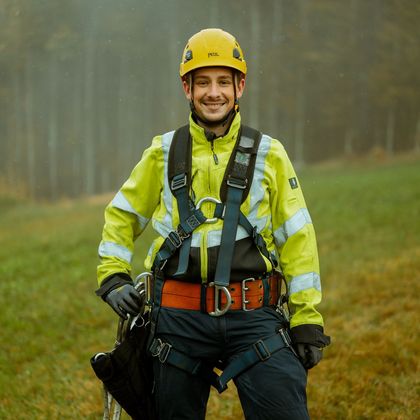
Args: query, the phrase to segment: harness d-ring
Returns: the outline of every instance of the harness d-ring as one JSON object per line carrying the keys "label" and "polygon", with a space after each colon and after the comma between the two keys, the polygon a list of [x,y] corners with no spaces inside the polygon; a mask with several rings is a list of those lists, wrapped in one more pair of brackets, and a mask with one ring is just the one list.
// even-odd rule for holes
{"label": "harness d-ring", "polygon": [[[218,286],[213,282],[208,283],[208,287],[214,287],[214,304],[215,308],[213,312],[208,312],[209,315],[216,317],[223,315],[228,311],[232,304],[232,300],[231,295],[227,287],[223,286]],[[221,302],[221,291],[225,295],[226,299],[226,303],[224,307],[220,308]]]}
{"label": "harness d-ring", "polygon": [[[211,202],[215,204],[221,204],[221,201],[215,198],[211,197],[202,197],[204,198],[200,199],[196,205],[196,208],[197,210],[201,208],[202,204],[205,202]],[[204,220],[204,223],[216,223],[218,219],[217,217],[212,217],[214,218],[207,218],[205,222]]]}

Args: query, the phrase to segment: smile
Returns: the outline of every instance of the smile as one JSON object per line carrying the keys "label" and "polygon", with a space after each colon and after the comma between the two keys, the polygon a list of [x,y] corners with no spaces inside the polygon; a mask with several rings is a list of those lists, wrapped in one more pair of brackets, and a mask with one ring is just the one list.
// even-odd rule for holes
{"label": "smile", "polygon": [[204,104],[206,107],[213,108],[218,108],[224,105],[224,103],[206,103]]}

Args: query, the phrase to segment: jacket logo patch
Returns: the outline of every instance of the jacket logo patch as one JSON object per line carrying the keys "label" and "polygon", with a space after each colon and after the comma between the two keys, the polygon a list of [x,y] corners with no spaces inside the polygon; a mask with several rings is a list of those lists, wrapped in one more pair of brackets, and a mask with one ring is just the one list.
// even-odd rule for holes
{"label": "jacket logo patch", "polygon": [[294,189],[298,188],[298,183],[296,178],[294,177],[293,177],[289,179],[289,183],[292,189]]}

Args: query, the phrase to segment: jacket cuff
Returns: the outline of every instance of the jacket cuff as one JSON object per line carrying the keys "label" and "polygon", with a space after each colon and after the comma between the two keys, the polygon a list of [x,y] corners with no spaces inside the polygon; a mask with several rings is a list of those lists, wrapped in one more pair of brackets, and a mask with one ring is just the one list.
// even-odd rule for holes
{"label": "jacket cuff", "polygon": [[125,284],[134,284],[131,278],[128,274],[124,273],[117,273],[108,277],[102,281],[100,288],[95,291],[95,294],[105,300],[105,299],[109,292]]}
{"label": "jacket cuff", "polygon": [[325,335],[323,331],[323,327],[318,325],[312,324],[302,324],[304,325],[299,325],[291,329],[290,333],[293,344],[301,343],[310,344],[320,348],[326,347],[330,344],[331,340],[329,336]]}

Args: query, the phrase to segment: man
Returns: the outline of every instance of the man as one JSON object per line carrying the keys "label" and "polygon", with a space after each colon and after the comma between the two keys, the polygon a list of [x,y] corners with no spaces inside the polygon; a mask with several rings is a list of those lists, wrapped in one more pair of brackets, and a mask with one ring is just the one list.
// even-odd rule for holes
{"label": "man", "polygon": [[[157,237],[151,246],[144,265],[154,271],[152,306],[152,341],[149,349],[154,359],[154,396],[159,419],[204,419],[211,383],[221,392],[229,379],[234,378],[246,419],[307,419],[306,392],[306,372],[320,361],[323,347],[329,343],[329,338],[323,334],[323,319],[315,307],[322,299],[315,234],[296,175],[284,149],[278,141],[242,125],[238,102],[244,92],[247,67],[240,47],[233,36],[219,29],[206,29],[191,37],[184,50],[180,70],[183,88],[191,109],[188,128],[156,137],[106,210],[103,238],[98,251],[102,262],[98,265],[99,294],[122,318],[143,311],[144,295],[133,287],[130,263],[134,242],[151,218]],[[280,275],[276,274],[276,267],[288,282],[289,325],[279,303]],[[216,365],[225,372],[219,379],[211,372]]]}

